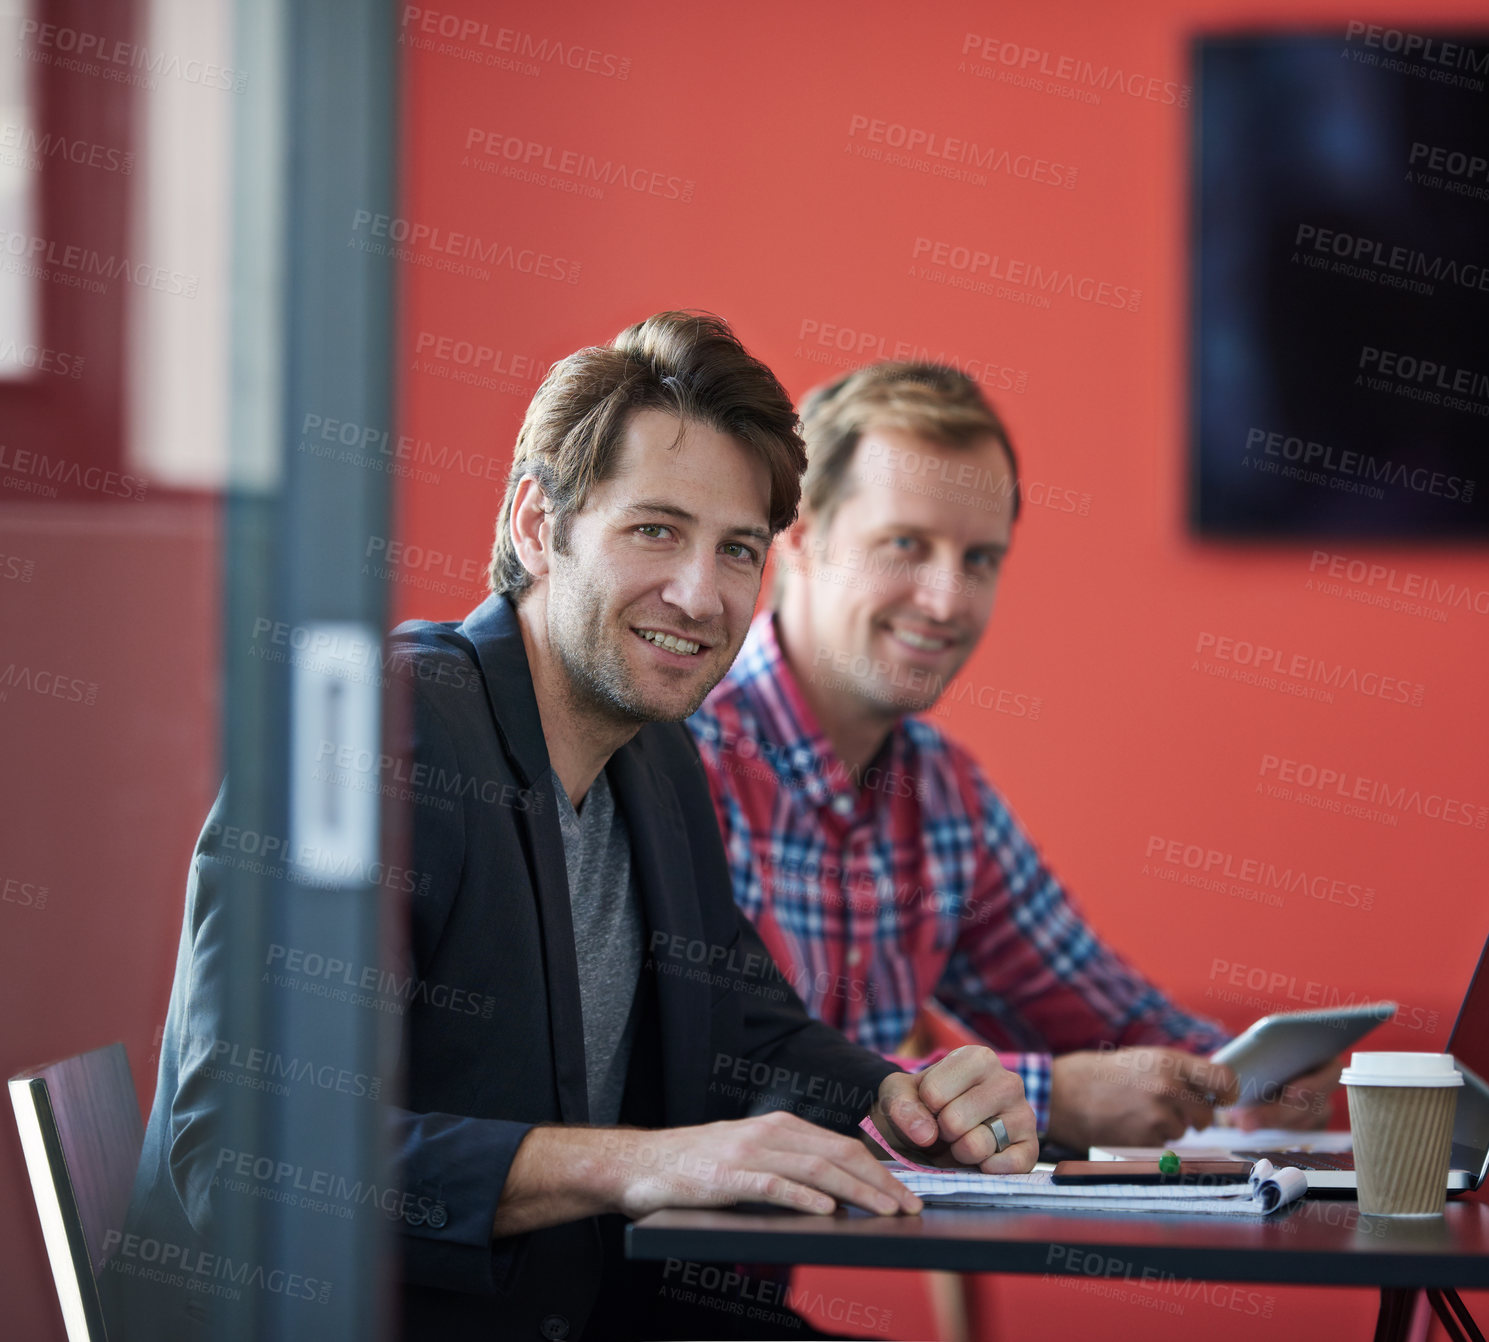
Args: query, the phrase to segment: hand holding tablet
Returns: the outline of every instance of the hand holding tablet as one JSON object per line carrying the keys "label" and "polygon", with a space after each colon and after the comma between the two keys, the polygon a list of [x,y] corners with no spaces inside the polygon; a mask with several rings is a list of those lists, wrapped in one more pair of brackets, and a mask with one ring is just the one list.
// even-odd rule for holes
{"label": "hand holding tablet", "polygon": [[1274,1104],[1280,1099],[1286,1083],[1320,1069],[1397,1012],[1396,1002],[1379,1002],[1327,1009],[1278,1013],[1261,1018],[1235,1039],[1211,1055],[1211,1061],[1227,1064],[1235,1074],[1240,1088],[1238,1104],[1243,1107]]}

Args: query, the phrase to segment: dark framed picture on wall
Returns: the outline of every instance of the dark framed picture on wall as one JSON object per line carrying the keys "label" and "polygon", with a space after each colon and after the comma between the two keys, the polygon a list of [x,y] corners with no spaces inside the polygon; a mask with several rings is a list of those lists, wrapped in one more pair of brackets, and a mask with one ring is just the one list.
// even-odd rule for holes
{"label": "dark framed picture on wall", "polygon": [[1421,34],[1350,22],[1344,35],[1256,34],[1200,37],[1193,48],[1197,95],[1193,121],[1190,466],[1191,527],[1203,537],[1349,537],[1449,542],[1489,538],[1489,337],[1489,33]]}

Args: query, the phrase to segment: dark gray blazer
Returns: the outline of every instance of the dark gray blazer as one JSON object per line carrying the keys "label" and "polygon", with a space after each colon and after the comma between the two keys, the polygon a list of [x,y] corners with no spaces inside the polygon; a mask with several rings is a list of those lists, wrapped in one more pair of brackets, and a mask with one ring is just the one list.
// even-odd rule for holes
{"label": "dark gray blazer", "polygon": [[[657,1280],[620,1258],[619,1217],[595,1218],[496,1242],[489,1231],[512,1159],[532,1125],[589,1121],[579,984],[562,844],[547,754],[517,617],[508,600],[492,597],[459,623],[409,623],[391,635],[393,683],[405,687],[407,735],[395,789],[411,796],[408,866],[420,879],[410,902],[408,955],[420,983],[457,986],[481,1007],[466,1011],[415,993],[403,1015],[404,1107],[388,1109],[405,1210],[400,1217],[403,1329],[409,1337],[563,1339],[667,1332]],[[646,932],[638,1024],[621,1121],[636,1126],[685,1126],[786,1106],[840,1132],[853,1130],[892,1066],[808,1016],[736,904],[707,784],[692,738],[680,724],[649,724],[611,758],[607,777],[628,825]],[[209,1234],[215,1212],[211,1164],[233,1088],[201,1079],[202,1037],[211,1038],[214,864],[221,828],[208,822],[194,860],[158,1083],[131,1211],[131,1229],[179,1238]],[[177,1335],[157,1324],[151,1336]]]}

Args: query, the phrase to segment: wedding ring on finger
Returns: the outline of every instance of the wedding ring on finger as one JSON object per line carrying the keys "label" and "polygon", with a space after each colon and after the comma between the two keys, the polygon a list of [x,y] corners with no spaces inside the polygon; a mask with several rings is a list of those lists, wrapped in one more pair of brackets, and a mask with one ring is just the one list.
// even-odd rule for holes
{"label": "wedding ring on finger", "polygon": [[994,1139],[996,1147],[996,1153],[1002,1153],[1011,1143],[1005,1126],[1001,1118],[994,1117],[984,1121]]}

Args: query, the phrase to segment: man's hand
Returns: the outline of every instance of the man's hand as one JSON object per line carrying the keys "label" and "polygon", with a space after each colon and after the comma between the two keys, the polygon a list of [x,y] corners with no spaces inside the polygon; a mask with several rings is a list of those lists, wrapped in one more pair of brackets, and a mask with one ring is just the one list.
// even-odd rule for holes
{"label": "man's hand", "polygon": [[622,1189],[618,1209],[634,1219],[662,1207],[714,1207],[746,1202],[763,1202],[821,1214],[831,1213],[842,1202],[879,1214],[919,1213],[921,1201],[883,1168],[856,1138],[837,1134],[783,1111],[766,1115],[687,1128],[640,1132],[621,1131],[617,1165]]}
{"label": "man's hand", "polygon": [[[918,1074],[894,1073],[884,1079],[870,1115],[888,1143],[917,1163],[945,1166],[973,1166],[986,1173],[1020,1173],[1032,1170],[1038,1151],[1035,1114],[1024,1096],[1022,1078],[1004,1068],[991,1048],[965,1045]],[[1001,1118],[1010,1142],[999,1154],[995,1137],[985,1121]]]}
{"label": "man's hand", "polygon": [[635,1218],[665,1207],[718,1207],[757,1201],[825,1215],[846,1203],[877,1214],[920,1213],[922,1202],[885,1169],[857,1138],[839,1135],[785,1112],[691,1127],[658,1130],[536,1127],[523,1139],[507,1176],[492,1232],[502,1238],[609,1211]]}
{"label": "man's hand", "polygon": [[1229,1068],[1172,1048],[1145,1047],[1104,1051],[1082,1051],[1053,1059],[1048,1139],[1064,1146],[1081,1149],[1096,1145],[1160,1146],[1181,1136],[1188,1127],[1203,1128],[1211,1123],[1214,1106],[1235,1100],[1236,1080]]}
{"label": "man's hand", "polygon": [[[1262,1128],[1279,1128],[1295,1130],[1322,1129],[1331,1115],[1331,1095],[1337,1086],[1343,1063],[1341,1058],[1337,1058],[1310,1073],[1295,1078],[1280,1089],[1278,1095],[1262,1097],[1263,1102],[1243,1102],[1225,1116],[1238,1129],[1250,1131]],[[1249,1095],[1243,1095],[1243,1101],[1250,1101]]]}

